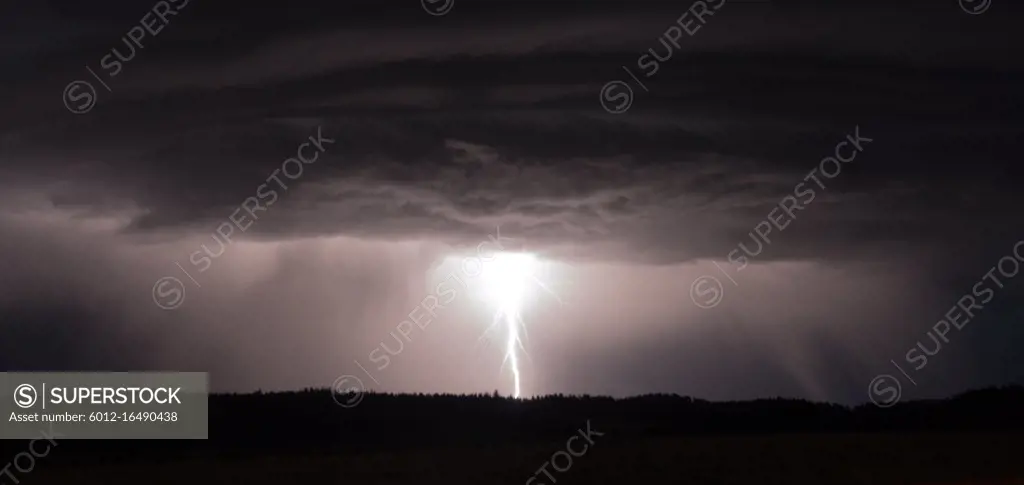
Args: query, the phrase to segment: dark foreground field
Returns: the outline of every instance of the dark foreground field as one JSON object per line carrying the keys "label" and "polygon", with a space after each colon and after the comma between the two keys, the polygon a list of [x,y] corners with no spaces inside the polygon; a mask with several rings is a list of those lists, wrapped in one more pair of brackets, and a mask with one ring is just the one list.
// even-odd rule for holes
{"label": "dark foreground field", "polygon": [[[581,456],[573,458],[571,467],[561,474],[548,467],[558,484],[692,484],[696,485],[835,484],[1024,484],[1024,462],[1021,458],[1022,435],[976,434],[872,434],[800,435],[670,438],[623,442],[610,433],[594,439],[594,445]],[[270,455],[226,458],[200,456],[167,463],[127,464],[114,461],[49,467],[44,463],[23,484],[180,484],[184,483],[295,484],[334,483],[371,484],[524,484],[554,452],[565,449],[564,441],[544,444],[488,448],[414,450],[394,453]],[[540,473],[533,485],[553,483]]]}
{"label": "dark foreground field", "polygon": [[[215,395],[210,400],[209,440],[164,441],[62,440],[26,474],[17,475],[18,483],[0,476],[0,485],[71,484],[309,484],[332,483],[373,484],[521,484],[525,485],[622,484],[767,485],[788,484],[1024,485],[1024,387],[980,390],[943,400],[904,402],[883,409],[870,404],[855,407],[782,399],[714,403],[682,396],[657,395],[620,399],[584,396],[553,396],[519,401],[498,396],[404,395],[368,394],[356,407],[340,407],[328,389],[269,394]],[[0,443],[5,456],[24,455],[28,442],[8,441]]]}

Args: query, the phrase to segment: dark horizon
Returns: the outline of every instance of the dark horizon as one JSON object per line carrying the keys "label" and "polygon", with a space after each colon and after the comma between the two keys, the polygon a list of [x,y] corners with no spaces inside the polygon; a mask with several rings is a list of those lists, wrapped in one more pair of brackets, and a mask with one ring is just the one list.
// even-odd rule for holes
{"label": "dark horizon", "polygon": [[[232,392],[213,392],[208,395],[212,398],[236,397],[283,396],[311,393],[330,393],[333,400],[345,409],[357,406],[367,397],[414,398],[494,398],[524,402],[552,399],[589,399],[618,401],[641,400],[651,398],[683,399],[710,404],[744,404],[771,401],[805,402],[810,404],[834,406],[850,409],[865,407],[880,407],[884,409],[893,407],[935,402],[953,401],[969,396],[990,393],[1007,393],[1024,395],[1024,385],[1016,384],[1001,385],[968,389],[950,395],[934,398],[910,399],[901,399],[891,405],[880,406],[866,397],[864,401],[851,404],[778,395],[736,400],[719,400],[707,399],[697,396],[673,393],[660,393],[656,392],[624,396],[555,393],[549,394],[514,397],[510,394],[503,394],[497,389],[487,392],[465,393],[414,393],[377,391],[371,388],[356,392],[338,391],[329,387],[311,387],[282,390],[268,390],[260,389]],[[352,405],[345,403],[351,398]]]}

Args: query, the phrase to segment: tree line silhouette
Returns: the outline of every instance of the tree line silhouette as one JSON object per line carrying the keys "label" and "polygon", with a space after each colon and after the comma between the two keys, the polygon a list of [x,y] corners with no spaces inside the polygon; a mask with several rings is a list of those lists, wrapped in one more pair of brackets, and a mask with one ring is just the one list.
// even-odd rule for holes
{"label": "tree line silhouette", "polygon": [[[472,447],[560,441],[586,426],[588,419],[594,429],[620,440],[686,435],[738,435],[791,433],[1024,432],[1024,386],[1009,386],[968,392],[948,399],[912,401],[882,409],[869,403],[855,407],[782,398],[729,402],[715,402],[683,396],[659,394],[622,398],[590,396],[554,395],[519,400],[491,394],[468,395],[367,393],[354,408],[339,407],[328,389],[313,389],[291,392],[210,395],[209,440],[173,441],[64,440],[55,459],[77,461],[115,460],[160,460],[188,455],[250,456],[254,453],[280,453],[377,452],[442,447]],[[9,456],[24,450],[26,442],[6,441],[1,445]]]}

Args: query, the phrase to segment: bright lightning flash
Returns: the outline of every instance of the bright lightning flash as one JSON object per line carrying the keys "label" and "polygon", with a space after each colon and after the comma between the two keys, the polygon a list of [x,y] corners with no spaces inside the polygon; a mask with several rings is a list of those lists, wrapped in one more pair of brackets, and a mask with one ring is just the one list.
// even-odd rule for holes
{"label": "bright lightning flash", "polygon": [[520,331],[524,324],[521,311],[526,297],[529,283],[537,281],[534,274],[537,266],[536,258],[532,255],[523,253],[500,253],[491,260],[484,262],[481,274],[486,299],[497,307],[491,328],[499,327],[504,323],[506,334],[504,363],[509,363],[514,381],[514,397],[519,398],[521,394],[518,349],[522,347]]}

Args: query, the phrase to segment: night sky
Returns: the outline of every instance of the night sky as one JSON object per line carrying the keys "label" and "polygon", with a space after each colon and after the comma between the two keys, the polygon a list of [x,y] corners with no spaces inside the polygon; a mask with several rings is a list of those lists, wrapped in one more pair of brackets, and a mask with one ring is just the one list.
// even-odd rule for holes
{"label": "night sky", "polygon": [[[209,370],[214,391],[327,387],[342,375],[356,376],[370,389],[392,392],[511,392],[501,339],[486,332],[494,311],[473,294],[465,264],[481,247],[530,252],[545,261],[542,281],[523,310],[528,330],[522,361],[523,395],[676,393],[717,400],[783,396],[851,403],[867,402],[879,374],[896,378],[906,399],[941,397],[980,387],[1024,382],[1024,194],[1024,59],[1023,6],[1011,0],[902,2],[455,0],[216,2],[205,0],[83,2],[12,1],[0,9],[0,56],[4,97],[0,124],[0,370]],[[468,282],[441,296],[437,286],[454,273]],[[447,304],[424,319],[423,301],[433,295]]]}

